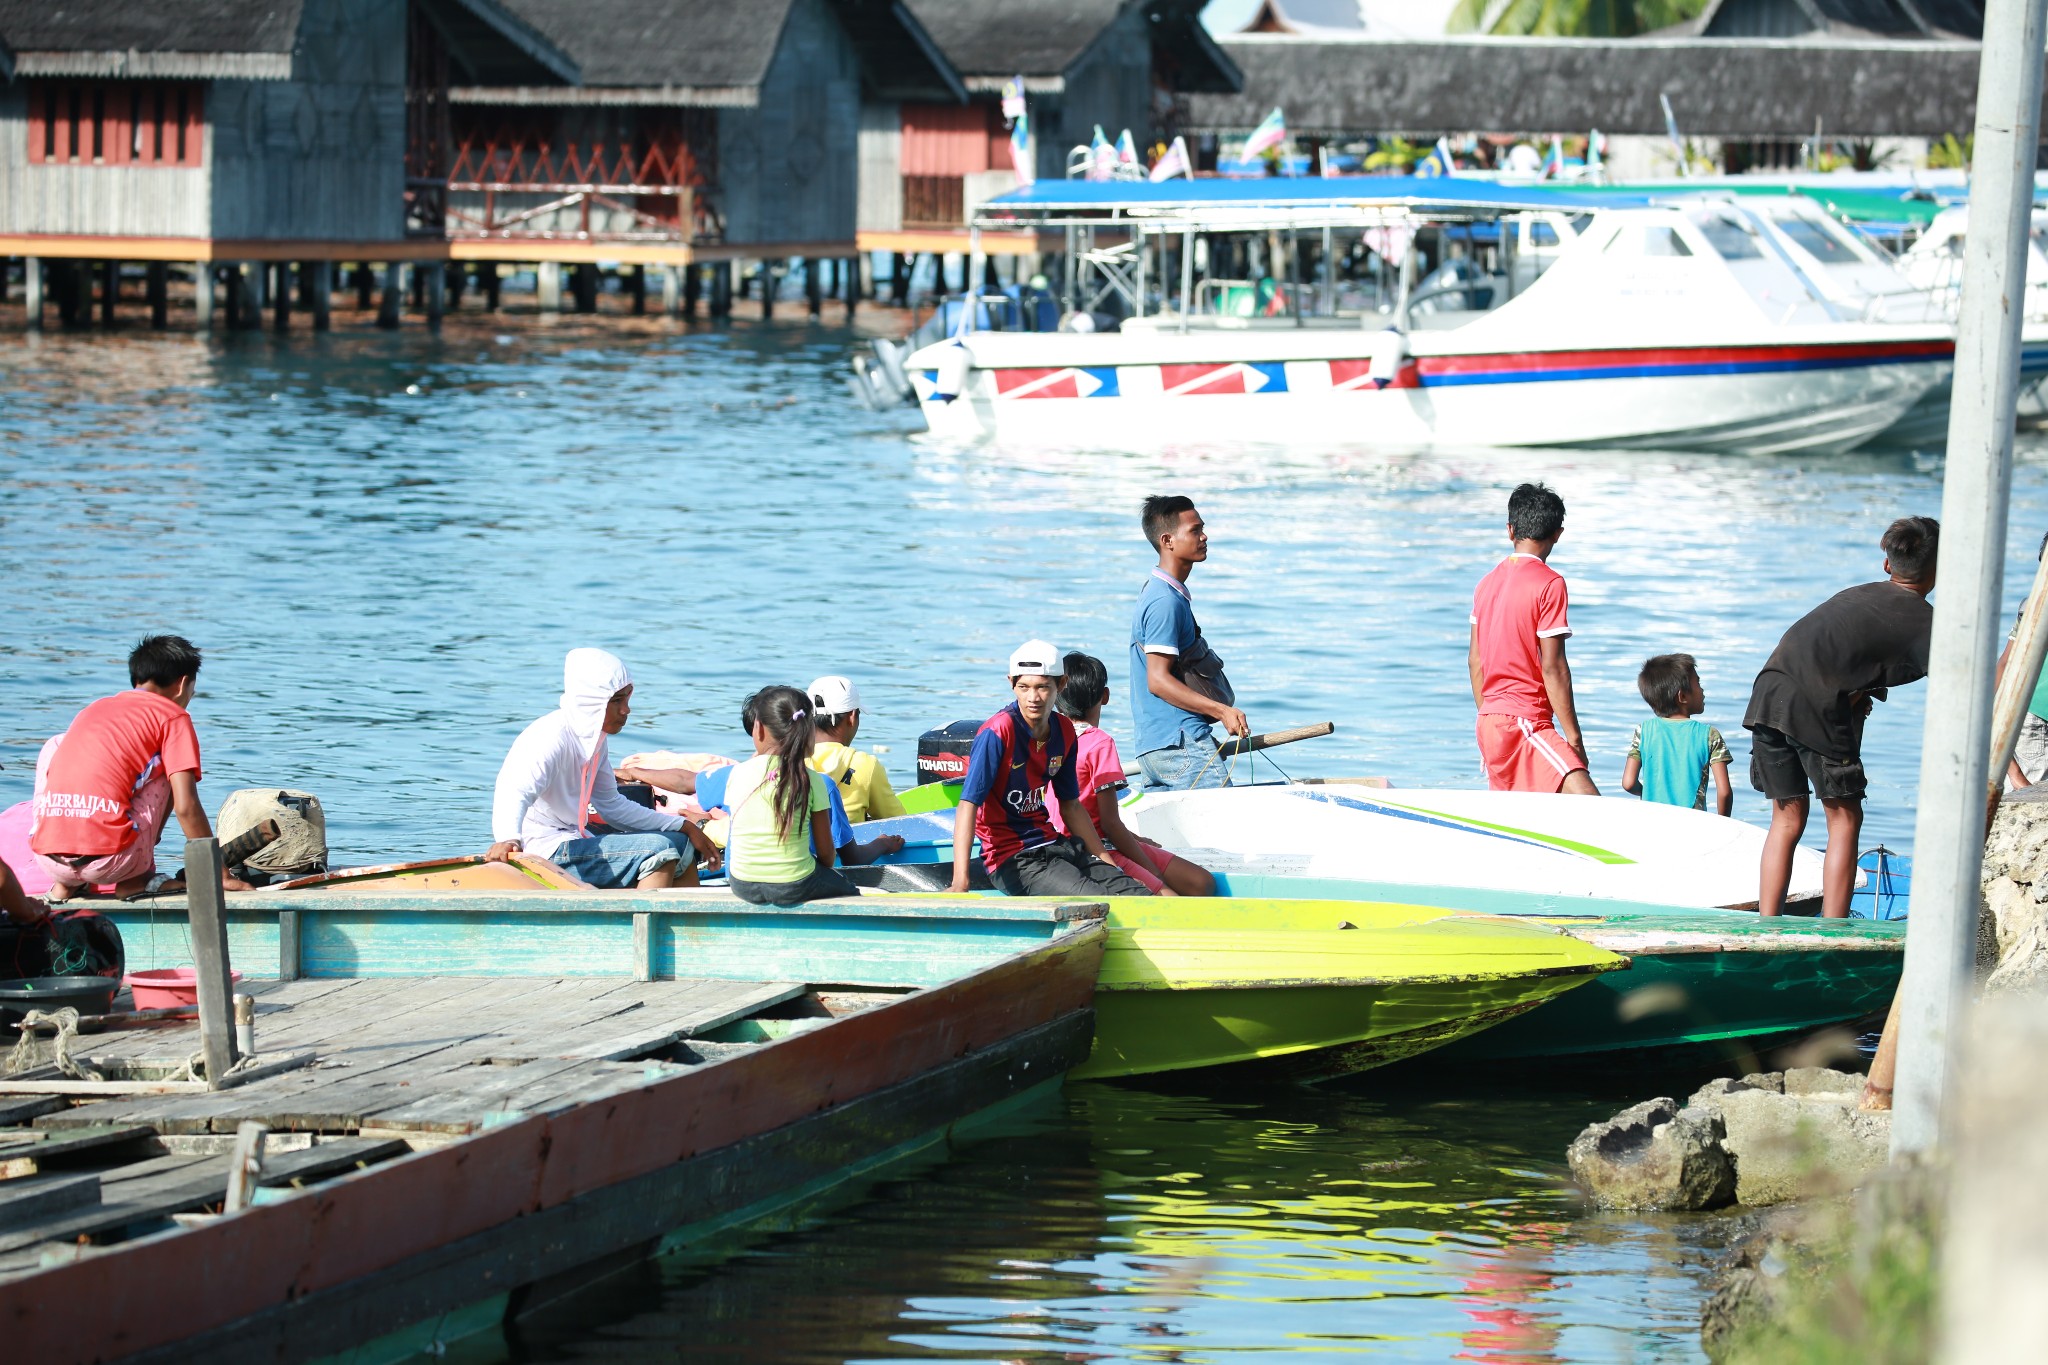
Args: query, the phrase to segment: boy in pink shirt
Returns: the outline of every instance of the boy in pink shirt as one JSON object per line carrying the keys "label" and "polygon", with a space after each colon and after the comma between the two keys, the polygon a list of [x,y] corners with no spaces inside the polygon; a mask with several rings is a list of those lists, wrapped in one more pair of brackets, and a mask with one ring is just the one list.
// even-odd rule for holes
{"label": "boy in pink shirt", "polygon": [[1477,734],[1491,789],[1598,795],[1588,770],[1564,645],[1570,634],[1566,582],[1546,562],[1562,532],[1565,509],[1561,497],[1543,485],[1524,483],[1510,495],[1508,527],[1513,553],[1481,580],[1475,592],[1468,657],[1471,685],[1478,711]]}
{"label": "boy in pink shirt", "polygon": [[[1214,880],[1203,868],[1135,835],[1121,820],[1117,794],[1127,781],[1114,739],[1099,726],[1101,713],[1110,695],[1104,662],[1079,652],[1064,655],[1064,674],[1056,701],[1057,710],[1074,722],[1076,731],[1075,772],[1082,807],[1088,812],[1117,866],[1157,894],[1203,896],[1214,894]],[[1068,833],[1057,802],[1046,803],[1053,822],[1063,837]]]}
{"label": "boy in pink shirt", "polygon": [[[201,772],[199,744],[187,709],[195,693],[201,653],[188,641],[176,636],[148,636],[128,657],[132,689],[91,703],[76,716],[65,733],[46,743],[37,766],[30,845],[40,869],[53,880],[48,899],[58,902],[100,885],[124,896],[156,886],[154,848],[169,817],[175,813],[188,840],[211,837],[211,828],[196,791]],[[249,889],[231,876],[224,881],[228,889]],[[182,885],[164,883],[156,889],[183,890]]]}

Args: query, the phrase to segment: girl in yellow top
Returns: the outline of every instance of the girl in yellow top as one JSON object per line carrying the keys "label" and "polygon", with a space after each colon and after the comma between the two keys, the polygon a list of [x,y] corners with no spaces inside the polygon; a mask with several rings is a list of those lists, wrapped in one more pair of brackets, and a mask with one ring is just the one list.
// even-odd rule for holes
{"label": "girl in yellow top", "polygon": [[806,767],[815,734],[809,697],[792,687],[769,687],[755,697],[754,757],[736,767],[728,780],[725,804],[732,813],[727,850],[730,886],[738,897],[753,904],[795,904],[817,899],[858,894],[857,889],[833,867],[834,847],[830,832],[827,779]]}

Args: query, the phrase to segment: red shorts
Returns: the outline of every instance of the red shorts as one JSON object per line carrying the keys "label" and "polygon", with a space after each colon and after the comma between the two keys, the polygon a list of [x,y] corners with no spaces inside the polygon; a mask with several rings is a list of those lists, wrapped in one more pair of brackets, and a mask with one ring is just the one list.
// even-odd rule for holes
{"label": "red shorts", "polygon": [[1550,722],[1504,714],[1488,713],[1478,716],[1477,735],[1491,790],[1559,792],[1568,773],[1587,767],[1572,747],[1565,742]]}
{"label": "red shorts", "polygon": [[[1123,854],[1111,849],[1111,859],[1119,868],[1144,885],[1156,895],[1162,892],[1164,887],[1160,879]],[[1163,872],[1170,866],[1174,859],[1168,851],[1156,845],[1148,844],[1147,851],[1155,865]]]}

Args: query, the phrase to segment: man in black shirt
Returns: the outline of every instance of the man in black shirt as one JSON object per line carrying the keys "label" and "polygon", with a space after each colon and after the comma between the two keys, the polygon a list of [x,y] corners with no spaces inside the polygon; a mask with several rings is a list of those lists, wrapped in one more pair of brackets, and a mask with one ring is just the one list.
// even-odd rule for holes
{"label": "man in black shirt", "polygon": [[1892,522],[1881,540],[1888,580],[1850,588],[1833,596],[1789,628],[1757,677],[1743,724],[1752,732],[1751,782],[1772,801],[1772,817],[1761,860],[1759,910],[1764,916],[1780,914],[1790,879],[1792,861],[1810,811],[1809,787],[1822,799],[1828,835],[1823,883],[1823,914],[1828,917],[1846,917],[1854,882],[1866,783],[1859,755],[1864,720],[1889,688],[1923,679],[1928,669],[1932,609],[1925,599],[1935,585],[1939,527],[1933,518],[1909,517]]}

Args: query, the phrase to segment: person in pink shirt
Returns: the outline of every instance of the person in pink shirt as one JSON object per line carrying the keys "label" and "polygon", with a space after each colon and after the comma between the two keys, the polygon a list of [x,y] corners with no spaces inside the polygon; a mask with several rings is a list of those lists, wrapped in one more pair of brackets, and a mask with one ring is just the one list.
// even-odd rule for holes
{"label": "person in pink shirt", "polygon": [[1561,497],[1543,485],[1524,483],[1510,496],[1507,528],[1513,552],[1482,579],[1475,591],[1468,656],[1469,675],[1476,706],[1478,742],[1491,789],[1599,795],[1589,772],[1564,646],[1570,634],[1566,581],[1546,563],[1562,533],[1565,511]]}
{"label": "person in pink shirt", "polygon": [[[1157,894],[1195,896],[1214,895],[1214,880],[1205,869],[1133,834],[1121,819],[1117,793],[1128,784],[1114,739],[1100,725],[1101,713],[1110,695],[1105,664],[1095,657],[1077,652],[1064,655],[1064,674],[1055,704],[1059,712],[1073,721],[1076,729],[1075,772],[1082,807],[1088,812],[1117,866]],[[1046,804],[1062,837],[1068,833],[1056,802]]]}
{"label": "person in pink shirt", "polygon": [[[211,827],[197,794],[201,771],[199,745],[188,709],[195,692],[201,653],[188,641],[175,635],[144,638],[128,656],[131,690],[95,701],[78,713],[65,733],[46,743],[37,765],[30,846],[39,868],[53,880],[47,898],[59,902],[98,886],[111,886],[115,895],[184,888],[155,877],[154,847],[173,812],[188,839],[211,838]],[[249,889],[231,876],[224,881],[228,889]]]}

